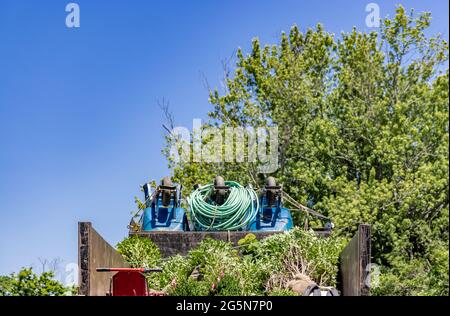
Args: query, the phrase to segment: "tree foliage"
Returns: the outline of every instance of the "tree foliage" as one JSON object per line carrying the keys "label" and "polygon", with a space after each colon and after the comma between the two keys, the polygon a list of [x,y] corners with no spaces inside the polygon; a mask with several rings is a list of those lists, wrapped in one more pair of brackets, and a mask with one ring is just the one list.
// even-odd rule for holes
{"label": "tree foliage", "polygon": [[16,272],[8,276],[0,276],[0,296],[60,296],[71,295],[75,293],[75,288],[71,287],[66,287],[56,280],[53,279],[54,275],[52,271],[44,272],[39,275],[33,272],[31,268],[24,268],[16,274]]}
{"label": "tree foliage", "polygon": [[[210,92],[211,111],[209,124],[219,126],[264,127],[275,125],[279,128],[279,169],[273,174],[283,185],[285,190],[298,201],[314,208],[332,218],[341,236],[350,237],[356,232],[357,224],[363,222],[372,224],[374,262],[383,266],[382,280],[402,283],[414,277],[413,269],[420,269],[420,276],[429,281],[415,283],[435,290],[414,290],[414,284],[407,285],[410,290],[392,290],[392,294],[448,294],[448,262],[442,264],[448,256],[449,201],[448,196],[448,121],[449,117],[448,102],[449,75],[448,68],[448,44],[438,36],[425,36],[432,17],[427,13],[407,13],[401,5],[393,18],[384,19],[379,32],[364,33],[355,29],[338,37],[326,32],[320,24],[302,33],[296,25],[288,33],[282,33],[279,44],[262,46],[258,39],[253,40],[251,52],[247,54],[238,49],[235,71],[224,79],[225,90],[220,92],[216,89]],[[195,183],[209,182],[216,173],[228,179],[258,185],[266,175],[258,174],[255,163],[223,163],[185,162],[175,165],[168,156],[174,179],[185,185],[187,194]],[[391,294],[387,290],[379,290],[379,294]]]}

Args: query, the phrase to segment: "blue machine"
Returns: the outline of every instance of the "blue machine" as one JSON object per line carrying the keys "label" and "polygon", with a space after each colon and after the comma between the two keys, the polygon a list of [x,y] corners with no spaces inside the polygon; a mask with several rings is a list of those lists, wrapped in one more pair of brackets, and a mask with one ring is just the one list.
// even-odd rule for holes
{"label": "blue machine", "polygon": [[277,186],[273,177],[269,177],[267,180],[266,185],[260,197],[259,211],[256,216],[255,220],[250,223],[248,230],[251,231],[286,231],[292,229],[294,226],[292,217],[290,211],[282,206],[281,198],[282,192],[281,186]]}
{"label": "blue machine", "polygon": [[173,186],[169,178],[165,177],[162,181],[160,186],[154,191],[148,183],[143,186],[145,198],[145,207],[141,220],[141,227],[142,231],[185,231],[189,230],[189,227],[185,210],[181,206],[181,186],[177,184]]}

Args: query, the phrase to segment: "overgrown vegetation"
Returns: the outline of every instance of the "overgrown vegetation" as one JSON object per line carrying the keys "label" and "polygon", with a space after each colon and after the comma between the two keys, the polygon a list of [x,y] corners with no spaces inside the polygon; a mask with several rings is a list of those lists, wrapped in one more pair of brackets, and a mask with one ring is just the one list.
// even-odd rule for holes
{"label": "overgrown vegetation", "polygon": [[[154,290],[164,290],[170,295],[187,295],[191,296],[202,295],[217,295],[221,296],[236,295],[295,295],[286,285],[296,274],[301,273],[307,275],[318,284],[324,286],[335,286],[336,282],[338,257],[343,245],[343,240],[339,238],[322,238],[313,233],[296,228],[290,232],[274,235],[258,241],[250,234],[242,241],[238,247],[233,247],[231,243],[210,239],[205,239],[185,257],[179,255],[171,257],[166,260],[161,260],[158,252],[152,262],[162,268],[162,272],[149,275],[148,280],[150,288]],[[126,258],[130,263],[150,261],[149,256],[143,252],[127,251],[143,244],[152,243],[149,239],[144,239],[137,237],[132,237],[124,240],[121,244],[122,252],[132,254]],[[157,246],[152,245],[151,249]]]}
{"label": "overgrown vegetation", "polygon": [[139,238],[138,236],[133,236],[125,239],[117,245],[117,250],[132,267],[141,268],[148,268],[152,267],[158,263],[160,259],[160,252],[158,248],[151,240],[143,238]]}
{"label": "overgrown vegetation", "polygon": [[[216,89],[210,92],[211,111],[209,124],[215,126],[254,128],[277,125],[279,133],[279,168],[274,174],[288,194],[298,201],[332,218],[340,235],[348,239],[356,233],[358,223],[372,224],[372,248],[373,260],[381,269],[380,283],[372,292],[379,295],[448,295],[449,201],[448,135],[449,101],[448,43],[439,36],[426,36],[431,19],[430,13],[408,13],[400,5],[394,17],[383,20],[379,32],[364,33],[355,29],[338,37],[329,33],[320,25],[303,33],[295,25],[288,34],[282,33],[280,44],[262,46],[258,39],[254,40],[249,55],[238,49],[235,69],[227,69],[223,93]],[[261,185],[266,175],[256,173],[258,162],[233,162],[213,163],[183,162],[175,164],[168,152],[175,139],[168,137],[166,152],[173,174],[173,180],[183,183],[187,195],[195,183],[208,183],[216,174],[257,187]]]}
{"label": "overgrown vegetation", "polygon": [[31,268],[24,268],[16,274],[16,272],[8,276],[0,276],[0,296],[66,296],[75,294],[76,290],[74,287],[66,287],[56,280],[53,279],[54,275],[52,271],[44,272],[39,275],[33,272]]}

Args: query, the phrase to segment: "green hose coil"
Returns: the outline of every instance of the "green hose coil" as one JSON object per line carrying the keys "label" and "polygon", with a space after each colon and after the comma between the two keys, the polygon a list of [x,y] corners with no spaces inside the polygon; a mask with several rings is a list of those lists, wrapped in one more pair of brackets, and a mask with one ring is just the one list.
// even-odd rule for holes
{"label": "green hose coil", "polygon": [[208,184],[197,189],[191,193],[187,200],[191,214],[191,217],[197,230],[226,231],[231,231],[245,229],[256,216],[259,209],[259,203],[257,194],[253,189],[244,187],[240,184],[234,181],[225,181],[225,184],[231,188],[227,200],[221,205],[217,205],[209,198],[214,190],[214,184]]}

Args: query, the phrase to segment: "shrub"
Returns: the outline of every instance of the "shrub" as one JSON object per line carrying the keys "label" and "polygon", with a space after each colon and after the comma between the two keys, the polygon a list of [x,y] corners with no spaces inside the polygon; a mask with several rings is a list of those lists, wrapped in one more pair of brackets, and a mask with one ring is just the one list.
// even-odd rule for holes
{"label": "shrub", "polygon": [[221,277],[219,277],[216,283],[212,283],[212,291],[211,291],[213,295],[222,296],[238,296],[243,295],[243,288],[240,279],[237,274],[226,274]]}
{"label": "shrub", "polygon": [[131,267],[140,268],[151,268],[156,266],[160,261],[161,256],[158,248],[150,239],[141,237],[135,235],[125,239],[116,246],[118,251],[130,265]]}
{"label": "shrub", "polygon": [[249,233],[243,238],[238,241],[238,245],[240,248],[240,252],[244,255],[254,255],[257,251],[260,245],[259,241],[257,240],[255,235],[251,233]]}
{"label": "shrub", "polygon": [[344,246],[344,239],[331,236],[327,238],[317,236],[314,232],[301,230],[299,227],[292,230],[281,234],[276,234],[263,239],[260,246],[256,254],[257,258],[267,270],[266,273],[273,274],[273,271],[278,271],[278,275],[286,280],[299,273],[307,275],[319,285],[336,286],[336,279],[338,271],[338,267],[339,255]]}
{"label": "shrub", "polygon": [[184,283],[192,271],[192,269],[187,258],[180,255],[176,255],[169,258],[161,263],[162,272],[148,275],[147,279],[150,288],[160,290],[165,290],[167,291],[176,284]]}
{"label": "shrub", "polygon": [[177,282],[174,286],[170,287],[167,294],[174,296],[206,296],[210,295],[210,288],[207,282],[201,281],[197,281],[189,277],[181,281],[182,282]]}
{"label": "shrub", "polygon": [[[228,242],[207,238],[185,256],[176,255],[165,260],[160,260],[159,250],[150,240],[134,237],[126,239],[118,246],[119,250],[132,266],[150,266],[159,263],[162,269],[161,273],[152,274],[147,277],[150,288],[157,290],[164,290],[170,295],[183,295],[187,296],[210,295],[237,296],[244,295],[291,295],[296,294],[286,289],[286,283],[294,277],[299,272],[306,274],[320,285],[335,286],[338,269],[337,265],[340,252],[343,244],[341,239],[332,237],[328,238],[320,238],[313,232],[306,232],[297,228],[288,232],[275,234],[258,242],[254,234],[249,234],[238,242],[240,252]],[[194,270],[199,276],[195,279],[192,275]]]}
{"label": "shrub", "polygon": [[279,289],[275,290],[268,292],[268,296],[298,296],[298,294],[297,293],[292,291],[293,290],[285,289]]}

